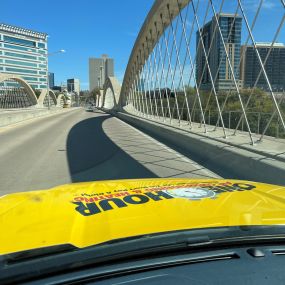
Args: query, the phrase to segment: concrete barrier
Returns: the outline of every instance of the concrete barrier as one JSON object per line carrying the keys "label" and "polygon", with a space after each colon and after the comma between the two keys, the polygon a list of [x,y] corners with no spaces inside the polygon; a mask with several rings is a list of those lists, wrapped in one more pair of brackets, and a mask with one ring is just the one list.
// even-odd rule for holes
{"label": "concrete barrier", "polygon": [[223,177],[228,178],[242,179],[274,184],[281,185],[285,185],[285,162],[281,159],[274,159],[271,155],[262,154],[215,140],[179,129],[156,122],[150,121],[122,112],[108,111],[122,120],[147,133],[166,144],[194,160],[205,167],[215,172]]}
{"label": "concrete barrier", "polygon": [[17,123],[35,118],[40,117],[51,115],[60,112],[64,111],[67,109],[57,108],[53,108],[49,110],[47,109],[39,109],[35,108],[33,109],[13,110],[6,110],[0,111],[0,127],[2,127]]}

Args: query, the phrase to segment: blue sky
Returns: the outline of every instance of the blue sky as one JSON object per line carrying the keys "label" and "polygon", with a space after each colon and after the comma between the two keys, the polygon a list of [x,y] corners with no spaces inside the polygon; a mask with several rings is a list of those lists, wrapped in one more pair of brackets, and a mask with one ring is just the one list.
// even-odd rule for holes
{"label": "blue sky", "polygon": [[[49,70],[55,73],[56,84],[65,83],[67,78],[79,78],[81,82],[81,89],[88,89],[88,57],[99,57],[105,53],[115,59],[115,74],[121,82],[133,44],[148,12],[155,0],[80,0],[50,0],[46,1],[32,0],[13,0],[14,9],[11,9],[11,1],[1,1],[1,11],[7,11],[1,14],[0,21],[9,24],[24,27],[49,34],[49,52],[65,49],[66,53],[53,56],[49,58]],[[285,11],[281,9],[280,0],[264,0],[264,5],[254,32],[256,41],[271,41],[274,33]],[[257,8],[258,0],[243,0],[250,23],[253,18]],[[235,12],[236,1],[226,0],[223,11],[228,12]],[[205,12],[207,0],[200,0],[200,11],[201,15]],[[285,41],[284,27],[277,41]],[[242,42],[244,42],[247,35],[243,31]],[[221,0],[215,0],[214,4],[219,4]]]}
{"label": "blue sky", "polygon": [[88,89],[88,57],[100,57],[104,52],[115,59],[115,75],[122,80],[131,50],[137,35],[144,20],[153,3],[153,0],[82,0],[78,1],[72,0],[50,0],[46,1],[32,0],[16,0],[12,2],[14,7],[12,10],[10,1],[1,1],[1,12],[0,22],[23,27],[47,33],[50,35],[48,44],[49,52],[65,49],[67,53],[51,56],[49,59],[49,70],[55,73],[55,78],[56,84],[65,83],[66,79],[75,77],[80,79],[82,89]]}

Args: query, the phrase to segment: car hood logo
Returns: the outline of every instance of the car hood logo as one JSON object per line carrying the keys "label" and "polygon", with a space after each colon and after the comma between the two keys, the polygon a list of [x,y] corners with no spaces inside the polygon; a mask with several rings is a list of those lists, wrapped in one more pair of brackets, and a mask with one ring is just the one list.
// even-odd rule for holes
{"label": "car hood logo", "polygon": [[178,198],[184,198],[192,200],[200,200],[206,198],[213,198],[217,195],[216,194],[214,191],[206,189],[200,188],[181,188],[177,189],[167,190],[163,191],[165,192],[173,197]]}

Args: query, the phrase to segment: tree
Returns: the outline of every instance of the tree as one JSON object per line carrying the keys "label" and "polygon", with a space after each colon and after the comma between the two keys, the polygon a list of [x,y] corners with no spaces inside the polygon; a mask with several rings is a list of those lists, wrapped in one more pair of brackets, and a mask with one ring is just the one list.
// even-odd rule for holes
{"label": "tree", "polygon": [[97,103],[96,102],[98,94],[99,96],[101,95],[100,90],[97,86],[96,88],[95,88],[91,91],[89,92],[89,96],[88,96],[86,101]]}
{"label": "tree", "polygon": [[98,95],[102,94],[100,93],[100,89],[97,87],[96,87],[89,93],[89,97],[93,98],[94,101],[96,101],[97,95]]}

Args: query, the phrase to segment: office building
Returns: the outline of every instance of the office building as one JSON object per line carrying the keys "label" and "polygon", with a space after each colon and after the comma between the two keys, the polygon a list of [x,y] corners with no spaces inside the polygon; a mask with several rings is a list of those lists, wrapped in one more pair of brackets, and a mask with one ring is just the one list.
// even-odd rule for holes
{"label": "office building", "polygon": [[[229,63],[226,57],[224,46],[220,35],[215,16],[211,20],[200,29],[207,55],[209,53],[208,59],[211,73],[214,80],[217,75],[215,86],[216,90],[222,90],[235,89],[235,85],[233,83],[233,77],[231,72]],[[239,68],[240,58],[241,34],[242,19],[241,16],[232,14],[223,14],[217,15],[218,21],[225,44],[238,86],[241,87],[240,74]],[[206,64],[206,59],[202,44],[199,40],[200,39],[199,30],[196,33],[196,75],[197,83],[201,82],[201,89],[208,90],[212,89],[209,70]],[[211,41],[213,41],[210,52],[209,52]],[[205,65],[205,71],[203,71]]]}
{"label": "office building", "polygon": [[112,76],[114,76],[114,60],[106,55],[102,55],[102,57],[100,58],[89,58],[89,89],[91,92],[94,88],[98,88],[103,89],[104,84],[107,77]]}
{"label": "office building", "polygon": [[[47,34],[30,30],[25,28],[18,27],[5,24],[0,24],[0,72],[3,73],[15,74],[22,77],[24,79],[35,89],[42,89],[47,87]],[[6,85],[17,85],[17,83],[7,82]]]}
{"label": "office building", "polygon": [[80,92],[80,83],[79,79],[72,78],[74,79],[68,79],[67,82],[67,91],[69,92],[73,92],[79,94]]}
{"label": "office building", "polygon": [[[251,88],[255,86],[265,90],[269,90],[268,85],[265,78],[263,71],[256,85],[255,84],[260,72],[261,68],[257,55],[256,51],[254,47],[249,45],[245,46],[245,45],[241,47],[241,54],[245,53],[241,63],[241,77],[243,84],[243,88]],[[266,62],[265,66],[265,70],[272,88],[275,91],[285,91],[285,45],[281,43],[275,43],[272,47],[270,54]],[[263,63],[271,47],[271,43],[257,43],[257,48]]]}
{"label": "office building", "polygon": [[49,87],[49,88],[53,89],[54,85],[54,73],[50,72],[48,72]]}

